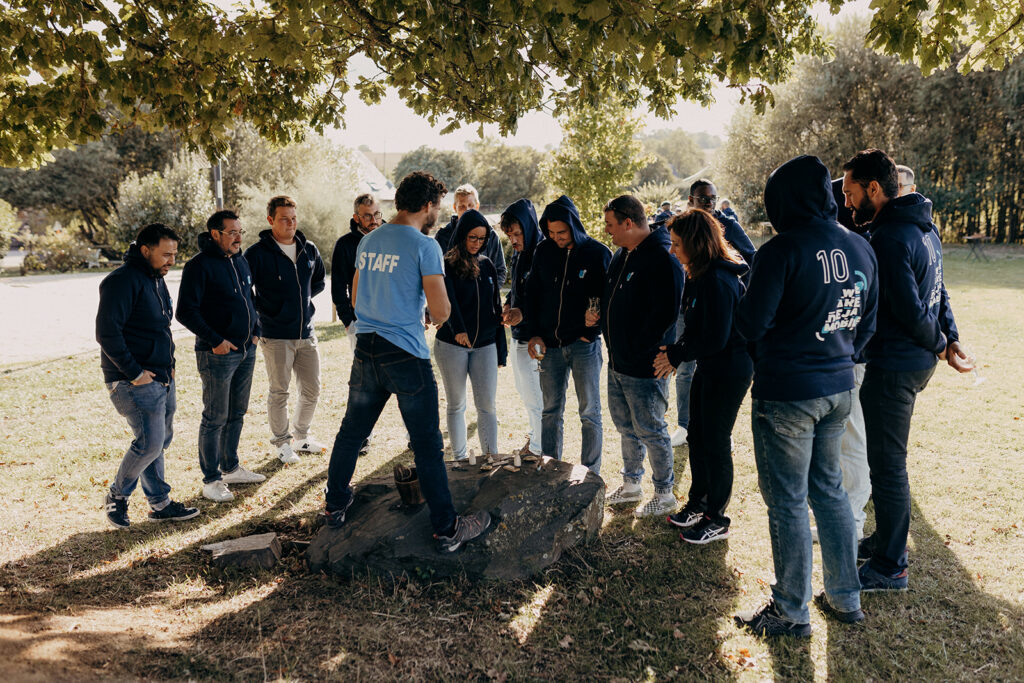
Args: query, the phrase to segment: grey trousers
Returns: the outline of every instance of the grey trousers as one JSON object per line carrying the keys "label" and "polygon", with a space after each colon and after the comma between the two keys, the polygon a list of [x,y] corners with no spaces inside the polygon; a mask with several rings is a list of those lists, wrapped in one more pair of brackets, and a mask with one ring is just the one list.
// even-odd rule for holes
{"label": "grey trousers", "polygon": [[[271,443],[277,447],[294,439],[301,442],[307,438],[320,392],[320,361],[316,337],[312,336],[307,339],[275,339],[261,338],[259,344],[263,351],[269,383],[268,402],[268,419],[272,436]],[[290,379],[294,372],[298,394],[294,419],[289,430],[288,404]]]}

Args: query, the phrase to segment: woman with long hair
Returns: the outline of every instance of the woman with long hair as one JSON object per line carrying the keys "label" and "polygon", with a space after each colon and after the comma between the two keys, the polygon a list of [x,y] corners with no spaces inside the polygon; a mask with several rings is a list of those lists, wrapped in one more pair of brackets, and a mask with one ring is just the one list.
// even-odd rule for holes
{"label": "woman with long hair", "polygon": [[668,517],[668,522],[683,529],[680,535],[688,543],[703,544],[729,537],[730,519],[724,514],[731,496],[733,480],[732,444],[731,435],[741,403],[751,383],[753,367],[745,342],[733,325],[734,310],[746,290],[741,278],[748,269],[743,259],[725,240],[722,226],[709,212],[693,208],[670,221],[671,250],[688,274],[682,299],[686,328],[677,342],[663,349],[653,362],[658,377],[668,377],[681,362],[696,360],[696,366],[690,392],[690,418],[687,438],[692,482],[684,509]]}
{"label": "woman with long hair", "polygon": [[500,285],[494,263],[482,253],[487,241],[493,239],[491,227],[484,216],[475,210],[467,210],[458,221],[450,250],[445,255],[445,283],[452,309],[450,317],[438,331],[435,341],[435,357],[440,370],[447,400],[447,422],[450,445],[456,460],[467,459],[466,394],[467,376],[472,385],[474,402],[477,409],[478,431],[482,455],[498,454],[496,413],[497,367],[504,364],[507,351],[501,320]]}

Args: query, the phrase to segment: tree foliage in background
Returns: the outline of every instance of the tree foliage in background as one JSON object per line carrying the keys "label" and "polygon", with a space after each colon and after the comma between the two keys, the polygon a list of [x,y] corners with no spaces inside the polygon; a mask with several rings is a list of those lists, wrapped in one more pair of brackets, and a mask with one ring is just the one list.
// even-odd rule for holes
{"label": "tree foliage in background", "polygon": [[677,178],[682,179],[700,171],[705,165],[705,155],[702,149],[696,142],[694,136],[682,129],[658,130],[642,136],[641,141],[646,150],[664,159],[668,164],[673,175]]}
{"label": "tree foliage in background", "polygon": [[676,179],[671,167],[665,159],[659,155],[655,155],[637,172],[632,184],[636,186],[647,184],[667,184],[671,185]]}
{"label": "tree foliage in background", "polygon": [[719,192],[737,200],[752,220],[764,220],[762,197],[764,183],[772,169],[797,154],[812,154],[820,157],[838,178],[842,163],[860,149],[876,146],[916,171],[918,190],[934,201],[936,218],[948,236],[985,232],[998,241],[1017,242],[1024,240],[1024,62],[1019,58],[1003,71],[986,70],[965,75],[950,67],[925,78],[918,69],[872,51],[862,46],[863,22],[854,20],[837,26],[835,59],[827,63],[808,58],[798,62],[793,80],[776,90],[776,107],[761,117],[749,107],[739,109],[730,125],[731,135],[718,156]]}
{"label": "tree foliage in background", "polygon": [[392,179],[396,186],[406,174],[415,171],[425,171],[444,182],[451,193],[458,185],[468,181],[468,168],[464,154],[453,150],[440,150],[424,145],[407,153],[400,159],[393,172]]}
{"label": "tree foliage in background", "polygon": [[132,172],[120,183],[117,210],[111,229],[111,235],[116,245],[122,249],[133,241],[141,228],[150,223],[162,223],[174,229],[182,239],[178,249],[182,259],[198,251],[197,235],[205,230],[206,220],[213,210],[214,202],[210,184],[209,162],[200,155],[181,150],[164,170],[142,175]]}
{"label": "tree foliage in background", "polygon": [[470,143],[469,148],[471,160],[469,178],[480,194],[482,208],[498,212],[520,198],[528,198],[537,203],[545,195],[546,187],[541,175],[541,166],[546,154],[527,146],[510,146],[490,137],[477,142]]}
{"label": "tree foliage in background", "polygon": [[65,223],[76,222],[83,238],[95,244],[108,243],[107,222],[116,205],[118,185],[130,173],[145,174],[163,169],[171,160],[178,147],[177,136],[169,132],[149,134],[134,126],[117,134],[108,135],[97,141],[67,149],[54,151],[54,160],[36,169],[0,168],[0,198],[19,208],[44,210]]}
{"label": "tree foliage in background", "polygon": [[584,107],[570,113],[561,120],[563,138],[559,147],[544,164],[543,172],[546,183],[552,188],[569,196],[575,203],[585,226],[591,235],[608,243],[610,237],[604,232],[603,209],[607,202],[622,192],[633,180],[636,173],[650,161],[638,139],[643,127],[643,121],[630,110],[610,99],[595,107]]}
{"label": "tree foliage in background", "polygon": [[20,225],[16,212],[11,205],[0,199],[0,257],[10,249],[11,243],[11,239],[16,233]]}
{"label": "tree foliage in background", "polygon": [[682,201],[682,196],[679,188],[673,183],[645,183],[633,189],[631,193],[644,204],[648,211],[649,215],[656,213],[664,201],[669,201],[674,205]]}

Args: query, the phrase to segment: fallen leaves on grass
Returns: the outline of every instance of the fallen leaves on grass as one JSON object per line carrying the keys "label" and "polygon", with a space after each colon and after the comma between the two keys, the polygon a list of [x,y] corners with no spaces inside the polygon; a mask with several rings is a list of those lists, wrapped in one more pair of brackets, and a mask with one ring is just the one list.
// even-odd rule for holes
{"label": "fallen leaves on grass", "polygon": [[559,642],[559,646],[563,649],[570,649],[574,641],[571,635],[565,635]]}

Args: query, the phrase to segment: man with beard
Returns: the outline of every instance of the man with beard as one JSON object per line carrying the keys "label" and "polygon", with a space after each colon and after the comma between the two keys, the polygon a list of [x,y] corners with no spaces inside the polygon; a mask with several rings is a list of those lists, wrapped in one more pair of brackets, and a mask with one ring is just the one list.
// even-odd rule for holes
{"label": "man with beard", "polygon": [[350,222],[349,232],[338,239],[334,247],[332,258],[331,296],[339,317],[344,325],[350,346],[354,352],[356,340],[352,325],[355,319],[355,315],[351,297],[351,287],[355,272],[355,262],[358,246],[362,238],[380,225],[382,218],[378,202],[372,193],[358,195],[354,202],[354,212]]}
{"label": "man with beard", "polygon": [[430,510],[430,520],[441,552],[454,552],[463,544],[481,536],[491,524],[490,514],[485,510],[466,515],[456,515],[448,486],[439,421],[438,393],[424,334],[422,312],[426,306],[433,322],[440,327],[452,313],[446,290],[442,257],[438,243],[426,236],[436,220],[442,196],[447,192],[443,183],[425,172],[414,172],[405,177],[397,188],[395,202],[397,213],[393,221],[368,234],[359,245],[352,288],[357,342],[349,383],[350,389],[345,416],[335,440],[328,472],[325,515],[328,526],[340,527],[353,500],[351,484],[360,446],[371,432],[391,394],[395,394],[411,442],[420,488]]}
{"label": "man with beard", "polygon": [[844,166],[843,191],[856,223],[869,226],[870,242],[878,261],[880,300],[876,332],[865,349],[867,364],[860,397],[865,419],[867,454],[877,530],[861,542],[859,556],[871,556],[859,571],[863,591],[905,591],[908,587],[907,541],[911,511],[911,502],[906,462],[910,424],[917,394],[925,388],[934,371],[938,357],[960,372],[969,372],[974,368],[959,342],[958,333],[943,281],[941,239],[931,219],[932,202],[916,192],[900,197],[897,167],[889,156],[877,149],[867,149],[855,155]]}

